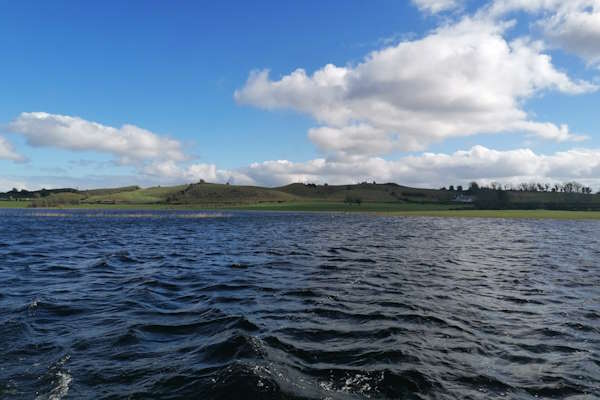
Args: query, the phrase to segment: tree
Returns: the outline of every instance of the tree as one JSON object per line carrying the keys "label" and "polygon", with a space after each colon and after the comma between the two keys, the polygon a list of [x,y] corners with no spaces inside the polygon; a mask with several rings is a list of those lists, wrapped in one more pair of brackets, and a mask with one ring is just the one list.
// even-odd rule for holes
{"label": "tree", "polygon": [[463,190],[463,186],[462,185],[458,185],[457,187],[457,191],[460,192],[464,191]]}
{"label": "tree", "polygon": [[454,191],[455,189],[453,185],[450,185],[448,190],[450,191]]}
{"label": "tree", "polygon": [[363,200],[359,197],[356,197],[349,195],[348,194],[345,198],[344,203],[351,205],[354,204],[361,205],[362,201]]}
{"label": "tree", "polygon": [[470,183],[469,187],[469,191],[473,193],[479,191],[480,188],[477,182],[474,181]]}
{"label": "tree", "polygon": [[504,209],[508,207],[510,202],[509,193],[505,191],[499,190],[481,190],[477,195],[474,203],[477,208],[482,209]]}

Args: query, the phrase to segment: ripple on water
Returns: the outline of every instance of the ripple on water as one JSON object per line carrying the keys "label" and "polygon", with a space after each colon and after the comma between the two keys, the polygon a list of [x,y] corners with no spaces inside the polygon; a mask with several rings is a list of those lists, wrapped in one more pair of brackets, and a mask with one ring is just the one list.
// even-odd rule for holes
{"label": "ripple on water", "polygon": [[164,399],[393,399],[596,398],[600,390],[600,269],[594,267],[600,246],[600,222],[441,219],[281,213],[144,212],[36,211],[3,211],[0,224],[0,398],[83,399],[149,398]]}

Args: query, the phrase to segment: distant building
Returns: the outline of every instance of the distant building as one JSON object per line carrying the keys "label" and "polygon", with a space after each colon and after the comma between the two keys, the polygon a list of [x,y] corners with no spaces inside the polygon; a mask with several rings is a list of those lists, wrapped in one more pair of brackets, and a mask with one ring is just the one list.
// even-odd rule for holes
{"label": "distant building", "polygon": [[457,194],[452,201],[454,202],[467,203],[473,203],[474,201],[474,197],[472,196],[465,195],[461,194]]}

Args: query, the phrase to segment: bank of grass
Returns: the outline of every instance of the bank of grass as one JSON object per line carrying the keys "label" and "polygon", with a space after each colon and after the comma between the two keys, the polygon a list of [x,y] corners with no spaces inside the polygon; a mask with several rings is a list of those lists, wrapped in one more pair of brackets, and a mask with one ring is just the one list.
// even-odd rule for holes
{"label": "bank of grass", "polygon": [[[600,211],[571,211],[549,210],[478,210],[470,208],[458,209],[456,205],[423,203],[363,203],[359,205],[339,202],[317,201],[297,201],[295,202],[267,202],[252,204],[185,204],[181,205],[161,203],[151,203],[133,204],[123,203],[111,204],[87,203],[64,205],[47,208],[56,209],[142,210],[236,210],[259,211],[306,212],[354,212],[372,213],[376,215],[404,217],[424,217],[469,218],[541,219],[574,220],[600,220]],[[27,201],[0,201],[0,208],[28,208],[31,203]]]}
{"label": "bank of grass", "polygon": [[29,208],[33,210],[37,208],[41,209],[64,210],[131,210],[133,211],[137,210],[144,211],[156,210],[158,211],[163,210],[167,211],[172,210],[207,210],[218,209],[215,207],[208,207],[200,205],[177,205],[162,203],[139,203],[141,204],[129,203],[106,204],[98,203],[81,203],[77,204],[63,205],[48,207],[37,207]]}
{"label": "bank of grass", "polygon": [[399,212],[419,212],[424,210],[437,211],[449,210],[456,207],[456,205],[432,204],[408,203],[380,203],[370,202],[359,204],[348,204],[341,202],[315,201],[299,201],[295,202],[281,202],[273,203],[269,202],[247,205],[248,204],[231,207],[231,209],[265,211],[287,211],[291,212],[298,211],[327,212],[384,212],[388,213]]}
{"label": "bank of grass", "polygon": [[550,210],[478,210],[473,209],[469,210],[432,210],[410,211],[395,211],[378,213],[379,215],[405,217],[420,217],[424,216],[429,217],[466,218],[494,218],[517,219],[545,219],[568,220],[600,220],[600,211],[572,211]]}
{"label": "bank of grass", "polygon": [[7,200],[3,200],[1,201],[0,202],[0,208],[27,208],[31,205],[29,201],[21,201]]}
{"label": "bank of grass", "polygon": [[[89,203],[67,204],[38,208],[59,209],[86,209],[117,210],[220,210],[273,211],[298,212],[302,211],[309,212],[382,212],[386,213],[397,212],[413,212],[449,210],[455,208],[455,205],[407,203],[363,203],[359,205],[340,202],[314,201],[298,201],[294,202],[264,202],[252,204],[220,203],[190,204],[144,203],[118,203],[114,204],[100,203]],[[28,202],[13,202],[24,204]],[[26,208],[28,204],[20,206]],[[4,202],[0,202],[0,207]]]}

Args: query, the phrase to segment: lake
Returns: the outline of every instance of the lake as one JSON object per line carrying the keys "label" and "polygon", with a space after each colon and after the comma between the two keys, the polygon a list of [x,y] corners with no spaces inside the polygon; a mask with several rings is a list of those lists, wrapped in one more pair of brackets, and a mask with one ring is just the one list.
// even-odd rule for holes
{"label": "lake", "polygon": [[600,397],[600,221],[573,221],[381,217],[363,214],[250,212],[39,210],[0,210],[0,398],[13,399],[403,399],[587,399]]}

